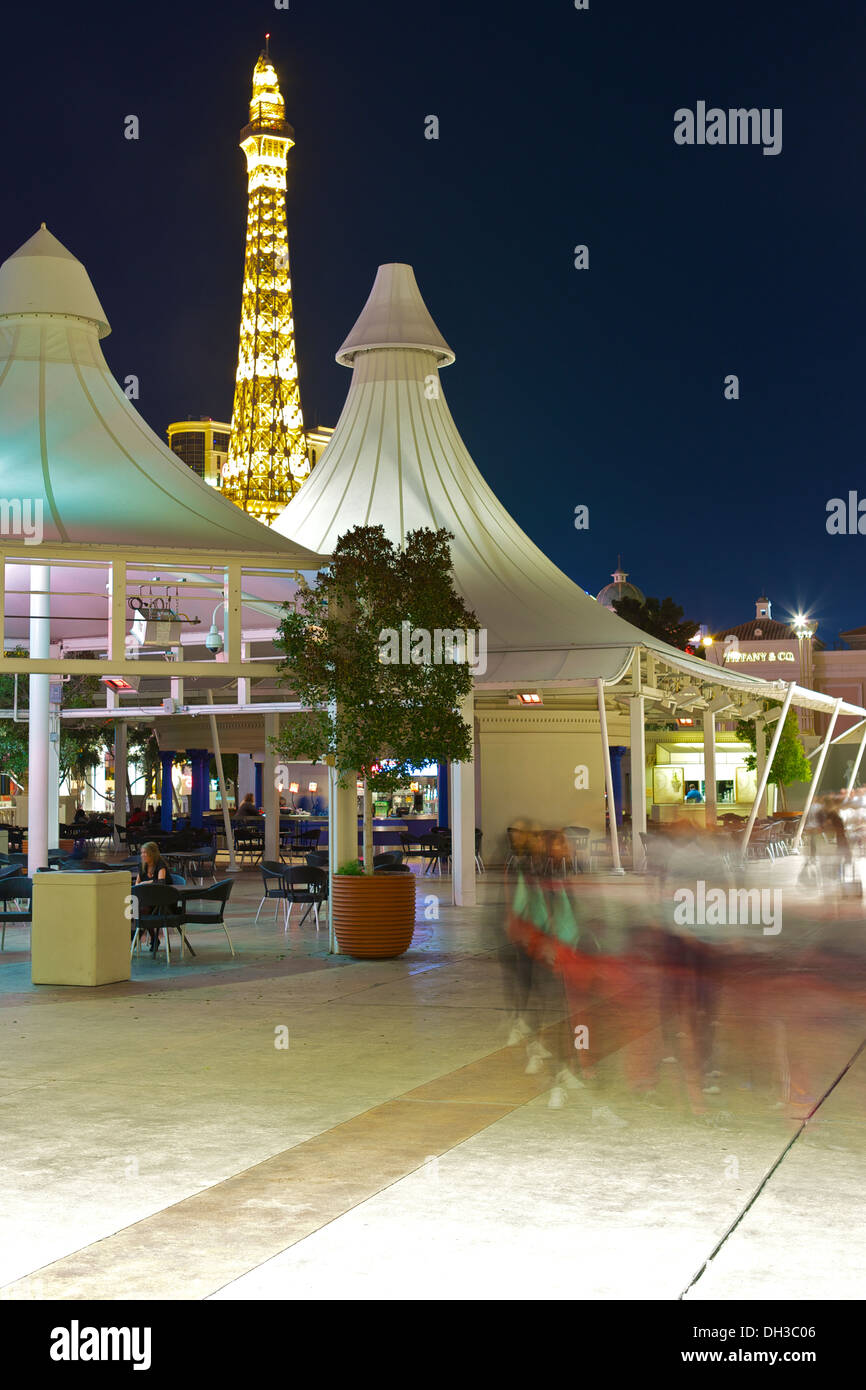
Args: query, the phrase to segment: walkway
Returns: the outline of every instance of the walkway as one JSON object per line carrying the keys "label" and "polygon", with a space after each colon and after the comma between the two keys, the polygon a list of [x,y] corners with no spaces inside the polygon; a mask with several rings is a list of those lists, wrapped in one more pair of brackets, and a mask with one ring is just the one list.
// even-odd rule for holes
{"label": "walkway", "polygon": [[[10,930],[0,964],[0,1097],[4,1154],[0,1298],[655,1298],[862,1298],[866,1243],[860,1212],[866,1079],[862,906],[805,899],[791,884],[793,862],[751,871],[755,882],[787,883],[785,931],[754,943],[761,967],[692,975],[647,966],[588,992],[580,1019],[590,1030],[589,1052],[575,1052],[556,982],[542,977],[528,1011],[550,1056],[530,1063],[526,1045],[507,1046],[512,980],[498,961],[505,886],[502,875],[487,874],[477,909],[453,910],[447,879],[420,883],[417,942],[402,960],[376,964],[327,957],[326,933],[253,918],[261,891],[253,873],[241,875],[233,899],[235,962],[218,936],[195,935],[195,963],[136,962],[131,983],[95,990],[30,987],[26,938]],[[643,880],[580,885],[594,921],[631,951],[653,895]],[[571,1072],[563,1106],[550,1108],[554,1074],[566,1059]],[[702,1018],[712,1026],[710,1076],[700,1059]]]}

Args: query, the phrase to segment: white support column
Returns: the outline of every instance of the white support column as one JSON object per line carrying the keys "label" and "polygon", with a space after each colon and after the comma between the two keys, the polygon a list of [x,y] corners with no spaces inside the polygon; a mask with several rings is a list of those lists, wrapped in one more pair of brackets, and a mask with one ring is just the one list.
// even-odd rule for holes
{"label": "white support column", "polygon": [[857,755],[847,786],[847,792],[853,790],[866,746],[866,722],[864,722],[863,732],[859,746]]}
{"label": "white support column", "polygon": [[61,702],[50,702],[50,689],[52,684],[60,683],[49,678],[49,725],[47,821],[48,848],[59,848],[59,826],[60,764]]}
{"label": "white support column", "polygon": [[756,739],[756,770],[758,787],[764,786],[764,793],[756,792],[755,805],[757,807],[756,816],[765,817],[767,812],[766,799],[766,789],[767,781],[764,776],[767,765],[766,736],[766,726],[763,720],[759,717],[755,719]]}
{"label": "white support column", "polygon": [[[28,778],[28,874],[32,876],[38,868],[48,867],[49,739],[49,675],[29,676],[29,755]],[[30,655],[35,658],[48,658],[50,645],[50,569],[46,566],[30,566]]]}
{"label": "white support column", "polygon": [[602,741],[602,747],[610,831],[611,850],[613,863],[612,873],[623,875],[624,871],[621,865],[611,762],[610,755],[603,680],[599,678],[596,683],[599,715]]}
{"label": "white support column", "polygon": [[227,662],[237,665],[241,660],[241,633],[242,611],[241,581],[242,573],[240,561],[231,561],[226,566],[224,585],[224,648]]}
{"label": "white support column", "polygon": [[645,698],[641,695],[634,695],[629,702],[630,734],[632,847],[634,871],[639,872],[645,868],[646,855],[641,835],[646,833],[646,762],[645,739]]}
{"label": "white support column", "polygon": [[109,572],[109,656],[112,661],[125,661],[126,651],[125,647],[127,606],[126,559],[112,560]]}
{"label": "white support column", "polygon": [[[246,677],[240,677],[237,681],[237,703],[241,705],[245,705],[251,702],[250,697],[251,681]],[[245,642],[241,642],[241,662],[247,661],[248,651],[248,644]]]}
{"label": "white support column", "polygon": [[716,735],[716,722],[714,712],[706,709],[703,713],[703,731],[705,778],[705,823],[708,827],[715,826],[717,819]]}
{"label": "white support column", "polygon": [[[224,827],[229,858],[228,871],[232,873],[237,871],[233,833],[230,814],[228,806],[226,786],[216,716],[212,713],[209,717],[210,730],[216,764]],[[214,701],[212,688],[207,689],[208,704],[213,705]]]}
{"label": "white support column", "polygon": [[840,707],[843,701],[840,696],[836,701],[822,746],[817,765],[814,771],[803,810],[792,845],[794,851],[799,849],[807,819],[819,785],[831,739],[838,718]]}
{"label": "white support column", "polygon": [[[452,902],[458,906],[470,906],[476,904],[475,829],[475,775],[473,758],[470,762],[450,764],[450,809],[452,856]],[[474,731],[474,696],[471,692],[461,702],[461,716],[470,729]]]}
{"label": "white support column", "polygon": [[742,858],[746,859],[748,846],[761,801],[765,792],[769,775],[784,725],[791,705],[795,687],[795,683],[791,681],[784,699],[780,716],[776,723],[770,749],[764,760],[763,770],[760,775],[757,791],[746,825],[741,848]]}
{"label": "white support column", "polygon": [[237,800],[238,808],[245,797],[250,793],[255,794],[255,768],[252,754],[238,753],[238,773]]}
{"label": "white support column", "polygon": [[277,770],[278,756],[271,743],[271,738],[277,736],[279,731],[279,717],[275,712],[264,716],[265,751],[263,770],[263,802],[266,817],[264,859],[274,861],[279,859],[279,790],[277,784]]}

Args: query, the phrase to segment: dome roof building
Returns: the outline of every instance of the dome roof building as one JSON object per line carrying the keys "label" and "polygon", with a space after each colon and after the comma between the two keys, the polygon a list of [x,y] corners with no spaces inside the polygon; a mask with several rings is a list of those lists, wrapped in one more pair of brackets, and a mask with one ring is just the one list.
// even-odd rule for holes
{"label": "dome roof building", "polygon": [[628,582],[628,576],[621,566],[621,557],[618,557],[618,567],[612,574],[612,582],[604,586],[597,596],[597,601],[611,611],[615,612],[614,603],[625,598],[632,598],[642,605],[647,601],[642,591],[635,585]]}

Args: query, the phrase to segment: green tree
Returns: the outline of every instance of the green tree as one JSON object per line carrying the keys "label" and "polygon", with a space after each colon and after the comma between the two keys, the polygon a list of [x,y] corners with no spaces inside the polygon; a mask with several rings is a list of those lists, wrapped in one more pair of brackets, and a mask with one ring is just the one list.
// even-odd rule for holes
{"label": "green tree", "polygon": [[[617,614],[634,626],[663,641],[682,650],[686,648],[699,625],[693,620],[684,620],[684,610],[668,596],[661,600],[649,596],[643,604],[629,596],[614,601],[613,606]],[[702,647],[694,654],[705,655]]]}
{"label": "green tree", "polygon": [[[372,873],[372,791],[391,791],[407,781],[411,769],[430,761],[468,761],[472,755],[472,732],[459,714],[460,699],[472,690],[472,669],[466,660],[437,659],[432,643],[435,631],[478,632],[478,621],[453,588],[448,531],[423,529],[408,533],[404,548],[394,547],[381,526],[355,528],[339,538],[330,566],[318,574],[315,588],[300,587],[293,605],[286,605],[276,641],[285,658],[281,666],[283,680],[306,709],[287,719],[274,745],[282,758],[315,762],[325,759],[341,771],[343,786],[363,775],[365,871]],[[425,660],[424,633],[432,645]],[[400,660],[410,646],[410,660]]]}
{"label": "green tree", "polygon": [[[812,777],[812,765],[807,757],[800,735],[796,712],[790,709],[784,723],[768,778],[769,782],[779,786],[783,807],[787,806],[785,787],[796,781],[809,782]],[[757,729],[755,720],[739,720],[736,724],[736,733],[741,740],[749,742],[754,752],[745,759],[745,765],[753,771],[757,766]],[[779,701],[764,701],[765,710],[781,707]],[[762,729],[761,736],[764,740],[764,751],[766,751],[768,734],[772,738],[772,730]]]}

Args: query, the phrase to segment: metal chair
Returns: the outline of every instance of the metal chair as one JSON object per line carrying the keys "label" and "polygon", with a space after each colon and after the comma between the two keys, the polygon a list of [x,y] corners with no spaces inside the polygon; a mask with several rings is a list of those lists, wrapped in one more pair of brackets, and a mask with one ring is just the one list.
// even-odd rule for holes
{"label": "metal chair", "polygon": [[595,872],[595,864],[598,859],[604,859],[612,862],[612,851],[610,842],[608,838],[599,838],[591,841],[590,845],[589,862],[590,872]]}
{"label": "metal chair", "polygon": [[233,827],[236,853],[238,857],[238,862],[242,864],[244,857],[248,857],[251,863],[261,862],[264,850],[264,825],[260,823],[254,823],[252,817],[245,817],[238,820]]}
{"label": "metal chair", "polygon": [[181,954],[183,954],[183,943],[181,901],[176,887],[162,883],[149,882],[133,886],[132,893],[138,904],[138,913],[131,945],[131,956],[139,944],[142,927],[152,933],[152,954],[156,954],[159,930],[164,930],[167,965],[171,965],[170,950],[170,931],[173,927],[181,933]]}
{"label": "metal chair", "polygon": [[313,829],[304,830],[295,835],[291,848],[291,853],[296,853],[301,857],[317,850],[321,834],[321,827]]}
{"label": "metal chair", "polygon": [[486,872],[481,853],[482,838],[482,831],[476,827],[475,832],[475,863],[477,871],[482,874]]}
{"label": "metal chair", "polygon": [[309,867],[290,867],[286,871],[285,876],[288,893],[289,912],[285,923],[288,928],[294,904],[306,905],[306,909],[298,925],[302,926],[312,910],[314,914],[317,933],[319,929],[319,907],[326,904],[328,900],[328,874],[325,870]]}
{"label": "metal chair", "polygon": [[401,866],[403,862],[403,856],[401,851],[395,850],[387,850],[374,855],[372,860],[374,871],[379,868],[391,865]]}
{"label": "metal chair", "polygon": [[[213,925],[221,925],[228,940],[232,957],[236,955],[224,918],[226,907],[233,885],[233,880],[225,880],[200,889],[190,888],[181,897],[181,909],[183,920],[181,928],[181,955],[185,944],[194,953],[186,935],[186,928]],[[189,909],[189,903],[197,904],[194,910]],[[202,903],[209,905],[202,909],[197,905]]]}
{"label": "metal chair", "polygon": [[[280,900],[284,905],[284,919],[288,925],[288,890],[287,875],[289,866],[277,861],[263,861],[260,866],[263,882],[264,892],[258,908],[254,925],[258,921],[261,910],[266,900],[271,899],[275,900],[277,904],[274,915],[274,921],[276,921]],[[275,882],[277,886],[270,886]]]}
{"label": "metal chair", "polygon": [[589,828],[578,826],[567,826],[563,828],[562,834],[571,856],[572,868],[574,872],[585,872],[588,865],[587,859],[590,836],[591,832]]}
{"label": "metal chair", "polygon": [[214,843],[193,850],[187,857],[190,873],[199,880],[199,883],[203,883],[204,871],[209,869],[213,883],[215,880],[215,869],[216,847]]}
{"label": "metal chair", "polygon": [[[0,950],[5,949],[5,933],[7,925],[26,923],[32,924],[32,878],[17,874],[0,879],[0,901],[3,905],[3,909],[0,913]],[[10,902],[20,906],[9,907]],[[26,909],[19,905],[26,903]]]}

